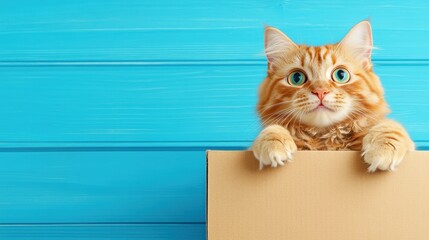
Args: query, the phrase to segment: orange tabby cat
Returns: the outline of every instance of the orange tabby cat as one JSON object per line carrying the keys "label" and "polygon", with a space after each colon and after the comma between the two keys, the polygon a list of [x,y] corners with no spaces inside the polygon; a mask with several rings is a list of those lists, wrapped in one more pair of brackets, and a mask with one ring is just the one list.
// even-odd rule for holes
{"label": "orange tabby cat", "polygon": [[372,172],[378,170],[394,170],[404,157],[407,152],[414,149],[414,144],[405,129],[398,123],[385,118],[389,111],[383,96],[383,89],[378,77],[373,71],[371,62],[372,34],[370,23],[364,20],[351,29],[341,42],[332,45],[314,46],[297,45],[279,30],[268,26],[265,31],[265,50],[268,61],[268,71],[267,76],[261,85],[257,109],[264,127],[252,146],[255,157],[259,160],[261,169],[264,165],[279,166],[291,160],[295,151],[300,150],[361,150],[364,161],[369,164],[368,171]]}

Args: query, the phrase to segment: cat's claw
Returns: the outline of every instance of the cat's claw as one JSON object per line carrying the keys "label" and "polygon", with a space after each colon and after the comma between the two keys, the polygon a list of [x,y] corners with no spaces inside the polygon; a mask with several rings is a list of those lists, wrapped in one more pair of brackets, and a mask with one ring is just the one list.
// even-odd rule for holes
{"label": "cat's claw", "polygon": [[274,168],[278,166],[283,166],[287,162],[292,161],[293,156],[292,152],[297,150],[292,150],[294,146],[284,146],[282,142],[276,141],[266,141],[260,144],[266,145],[257,151],[258,148],[254,148],[254,152],[255,156],[259,161],[259,166],[261,170],[265,166],[270,166]]}
{"label": "cat's claw", "polygon": [[389,120],[384,120],[384,121],[373,127],[363,139],[362,146],[362,153],[363,159],[368,165],[368,172],[374,172],[378,170],[387,171],[395,171],[404,158],[407,153],[415,148],[414,144],[403,127],[396,122]]}
{"label": "cat's claw", "polygon": [[396,171],[397,167],[402,161],[407,151],[406,147],[394,147],[389,144],[381,144],[377,146],[372,146],[362,149],[364,150],[362,154],[364,160],[368,165],[368,172],[375,172],[376,170],[389,171]]}
{"label": "cat's claw", "polygon": [[296,151],[297,147],[289,133],[286,129],[282,127],[277,125],[273,125],[264,129],[255,141],[252,148],[255,156],[259,161],[259,166],[261,170],[265,166],[277,167],[278,166],[283,166],[285,162],[289,162],[293,160],[293,155]]}

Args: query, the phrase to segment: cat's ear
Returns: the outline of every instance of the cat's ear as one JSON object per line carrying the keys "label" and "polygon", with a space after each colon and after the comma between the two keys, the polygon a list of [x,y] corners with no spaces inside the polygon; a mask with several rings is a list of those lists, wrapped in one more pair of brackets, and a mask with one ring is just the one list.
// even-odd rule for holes
{"label": "cat's ear", "polygon": [[292,40],[279,30],[275,28],[266,26],[268,27],[265,27],[265,52],[267,57],[268,63],[268,68],[272,68],[277,59],[281,57],[284,57],[288,52],[297,47],[297,46]]}
{"label": "cat's ear", "polygon": [[373,46],[372,33],[370,22],[368,20],[364,20],[355,25],[347,34],[339,44],[341,48],[348,52],[354,58],[362,63],[364,67],[371,66],[371,54]]}

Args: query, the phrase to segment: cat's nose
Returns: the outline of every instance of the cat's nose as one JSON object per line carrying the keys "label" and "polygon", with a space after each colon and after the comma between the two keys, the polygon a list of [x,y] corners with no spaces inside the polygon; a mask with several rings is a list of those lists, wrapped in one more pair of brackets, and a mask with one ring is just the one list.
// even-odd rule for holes
{"label": "cat's nose", "polygon": [[316,89],[312,91],[313,94],[317,96],[320,100],[324,100],[323,99],[326,95],[327,93],[328,95],[329,91],[328,89]]}

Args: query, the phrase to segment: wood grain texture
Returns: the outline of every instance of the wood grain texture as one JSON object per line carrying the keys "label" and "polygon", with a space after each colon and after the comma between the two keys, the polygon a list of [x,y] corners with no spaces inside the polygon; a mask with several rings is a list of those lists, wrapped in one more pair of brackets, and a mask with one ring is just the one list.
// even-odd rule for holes
{"label": "wood grain texture", "polygon": [[3,224],[56,223],[165,223],[205,223],[205,151],[153,151],[107,150],[101,151],[93,150],[63,151],[55,150],[40,152],[30,151],[0,152],[0,239]]}
{"label": "wood grain texture", "polygon": [[56,240],[60,239],[69,240],[139,240],[143,239],[160,240],[201,240],[205,239],[205,224],[144,224],[76,224],[72,225],[56,224],[51,225],[47,224],[38,224],[36,225],[0,225],[0,238],[11,240]]}
{"label": "wood grain texture", "polygon": [[[251,142],[259,131],[259,122],[256,116],[255,107],[258,86],[264,77],[266,67],[261,65],[249,66],[244,65],[202,66],[171,66],[167,67],[141,66],[124,66],[120,67],[104,66],[78,66],[0,67],[0,108],[3,114],[0,129],[0,141],[7,146],[23,143],[58,142],[116,142],[123,145],[124,142],[143,143],[151,142],[156,146],[165,142],[216,142]],[[405,125],[414,140],[421,141],[427,140],[429,133],[428,117],[429,113],[427,78],[429,70],[426,66],[404,66],[382,65],[376,67],[376,71],[380,76],[385,87],[387,99],[393,112],[390,116]]]}
{"label": "wood grain texture", "polygon": [[170,0],[154,2],[134,0],[84,1],[62,1],[44,0],[36,2],[25,0],[3,1],[0,11],[0,59],[4,61],[34,61],[47,60],[64,61],[137,60],[192,59],[196,60],[241,59],[263,59],[263,24],[272,25],[283,29],[298,43],[319,44],[338,41],[354,23],[370,17],[374,28],[375,44],[378,48],[373,57],[383,59],[428,59],[429,50],[426,48],[428,37],[429,4],[424,0],[398,1],[383,0],[379,1],[363,1],[355,0],[342,3],[333,0],[319,1],[291,1],[227,0],[199,2],[195,0],[177,1]]}

